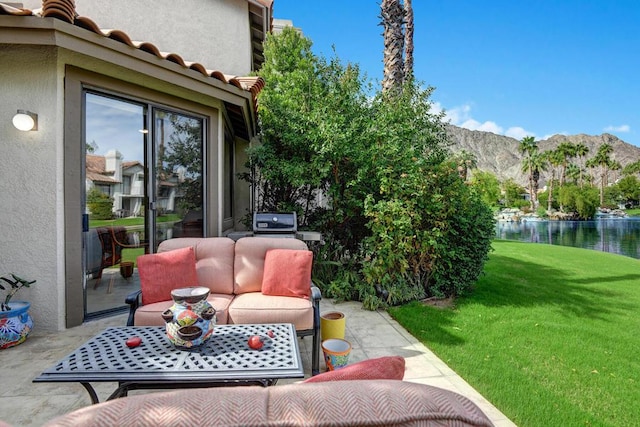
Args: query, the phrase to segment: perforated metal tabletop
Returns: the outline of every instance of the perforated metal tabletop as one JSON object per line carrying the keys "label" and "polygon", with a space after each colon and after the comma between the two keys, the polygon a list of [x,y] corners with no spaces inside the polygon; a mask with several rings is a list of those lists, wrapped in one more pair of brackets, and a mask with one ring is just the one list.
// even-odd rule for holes
{"label": "perforated metal tabletop", "polygon": [[[213,336],[200,346],[189,349],[176,348],[167,338],[164,327],[111,327],[94,337],[37,377],[33,382],[80,382],[88,391],[93,402],[97,404],[98,398],[90,382],[118,382],[119,386],[109,399],[127,395],[128,390],[147,388],[178,388],[252,384],[271,385],[281,378],[302,378],[304,374],[294,326],[290,324],[266,324],[262,325],[219,325],[214,328]],[[274,331],[274,337],[266,339],[261,350],[249,349],[247,342],[251,335],[267,336],[269,330]],[[133,348],[126,347],[126,339],[138,335],[142,340],[141,346]]]}

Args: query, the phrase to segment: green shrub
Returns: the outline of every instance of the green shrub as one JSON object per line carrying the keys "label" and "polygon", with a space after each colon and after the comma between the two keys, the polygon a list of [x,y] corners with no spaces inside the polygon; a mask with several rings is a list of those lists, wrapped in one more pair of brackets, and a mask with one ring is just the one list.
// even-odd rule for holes
{"label": "green shrub", "polygon": [[536,214],[541,218],[547,218],[547,212],[546,207],[542,206],[539,206],[536,211]]}
{"label": "green shrub", "polygon": [[489,252],[495,224],[491,210],[474,190],[462,182],[451,165],[441,164],[422,174],[413,175],[414,185],[400,183],[400,189],[409,191],[392,199],[381,200],[375,203],[370,200],[365,205],[373,235],[364,241],[367,254],[363,272],[368,283],[377,285],[388,293],[385,300],[371,298],[368,304],[375,305],[389,304],[393,305],[428,296],[447,297],[465,294],[473,285],[481,273]]}
{"label": "green shrub", "polygon": [[487,171],[475,170],[471,179],[471,184],[475,189],[475,190],[481,197],[484,202],[490,206],[498,206],[500,195],[500,184],[495,174]]}
{"label": "green shrub", "polygon": [[472,191],[466,192],[462,189],[457,194],[453,193],[450,202],[454,206],[449,219],[449,228],[444,236],[444,245],[447,249],[434,267],[432,283],[429,289],[431,295],[439,297],[458,296],[466,294],[470,291],[482,272],[489,253],[491,249],[491,242],[495,234],[495,222],[490,208],[481,201],[479,196]]}
{"label": "green shrub", "polygon": [[510,207],[512,207],[518,209],[523,210],[523,208],[529,208],[530,206],[530,202],[524,199],[517,199],[512,202]]}
{"label": "green shrub", "polygon": [[92,188],[87,195],[87,205],[90,211],[92,219],[97,220],[105,220],[113,218],[113,198],[112,198],[95,188]]}
{"label": "green shrub", "polygon": [[562,187],[559,191],[559,201],[563,204],[565,212],[577,212],[579,217],[582,219],[594,218],[599,202],[599,193],[597,189],[592,187],[580,188],[573,184],[569,184]]}

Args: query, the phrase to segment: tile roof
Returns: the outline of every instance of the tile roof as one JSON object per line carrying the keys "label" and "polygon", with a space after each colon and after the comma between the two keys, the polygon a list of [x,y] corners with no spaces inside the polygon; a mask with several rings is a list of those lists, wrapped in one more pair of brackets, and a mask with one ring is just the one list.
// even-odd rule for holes
{"label": "tile roof", "polygon": [[[106,157],[102,155],[86,154],[85,161],[86,177],[92,181],[103,183],[121,183],[114,178],[114,171],[106,171]],[[122,162],[121,166],[123,170],[136,166],[142,167],[142,165],[139,161],[135,160]]]}
{"label": "tile roof", "polygon": [[114,173],[106,171],[106,160],[104,156],[86,154],[86,178],[94,182],[109,183],[118,183],[120,182],[113,177]]}
{"label": "tile roof", "polygon": [[[194,70],[209,78],[215,79],[248,92],[252,95],[253,107],[257,112],[257,96],[266,83],[260,76],[234,76],[225,74],[218,70],[211,70],[199,63],[187,61],[176,53],[163,52],[153,44],[149,42],[134,41],[123,31],[115,29],[101,29],[94,21],[87,17],[77,16],[74,0],[44,0],[42,9],[31,10],[23,8],[16,8],[4,3],[0,2],[0,15],[21,16],[40,16],[44,18],[52,18],[60,20],[92,32],[99,35],[116,41],[179,65],[186,69]],[[273,0],[257,0],[260,4],[271,9],[273,4]],[[258,55],[262,54],[261,49]]]}

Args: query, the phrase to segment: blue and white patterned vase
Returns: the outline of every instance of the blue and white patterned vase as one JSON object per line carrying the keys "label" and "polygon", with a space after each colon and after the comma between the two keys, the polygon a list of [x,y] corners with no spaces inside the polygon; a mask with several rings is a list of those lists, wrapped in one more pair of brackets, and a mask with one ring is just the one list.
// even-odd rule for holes
{"label": "blue and white patterned vase", "polygon": [[31,331],[33,327],[33,321],[28,312],[30,306],[30,302],[20,301],[14,301],[9,304],[11,309],[7,311],[0,311],[0,349],[4,349],[15,346],[25,341],[28,335]]}

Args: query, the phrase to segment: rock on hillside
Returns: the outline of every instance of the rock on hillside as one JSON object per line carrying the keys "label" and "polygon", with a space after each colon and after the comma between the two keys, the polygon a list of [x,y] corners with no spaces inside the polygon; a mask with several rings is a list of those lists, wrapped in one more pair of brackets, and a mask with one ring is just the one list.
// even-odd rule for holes
{"label": "rock on hillside", "polygon": [[[520,141],[513,138],[488,132],[470,130],[447,124],[447,131],[452,143],[451,149],[454,153],[465,150],[476,155],[478,169],[494,173],[500,181],[511,178],[523,186],[528,185],[526,175],[521,171],[522,156],[519,150]],[[619,161],[623,167],[630,163],[640,160],[640,148],[625,142],[614,136],[606,133],[596,136],[583,134],[575,135],[555,135],[546,140],[537,141],[540,152],[554,149],[561,143],[567,141],[576,144],[581,142],[590,149],[585,159],[591,158],[602,144],[609,143],[613,148],[612,159]],[[539,184],[544,185],[544,178]]]}

